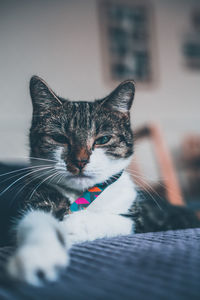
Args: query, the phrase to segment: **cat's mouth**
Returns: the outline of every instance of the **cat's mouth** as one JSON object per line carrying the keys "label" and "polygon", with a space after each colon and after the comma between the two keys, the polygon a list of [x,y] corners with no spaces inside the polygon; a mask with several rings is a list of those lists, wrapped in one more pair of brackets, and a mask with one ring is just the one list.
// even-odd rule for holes
{"label": "cat's mouth", "polygon": [[75,178],[80,179],[92,179],[92,176],[87,175],[83,174],[78,174],[76,175],[68,175],[68,178],[71,179],[77,179]]}
{"label": "cat's mouth", "polygon": [[89,188],[88,187],[93,185],[95,180],[93,176],[91,176],[83,174],[70,175],[72,174],[68,175],[66,179],[69,186],[70,187],[77,190],[82,189],[80,190]]}

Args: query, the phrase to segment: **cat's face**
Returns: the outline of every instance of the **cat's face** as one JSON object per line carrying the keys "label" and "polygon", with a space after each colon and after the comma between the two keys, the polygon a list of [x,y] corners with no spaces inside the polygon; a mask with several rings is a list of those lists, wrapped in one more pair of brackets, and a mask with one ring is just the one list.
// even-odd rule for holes
{"label": "cat's face", "polygon": [[[44,81],[37,77],[32,77],[30,84],[30,88],[33,105],[33,118],[30,133],[31,157],[34,157],[51,160],[56,170],[62,174],[60,182],[64,180],[66,185],[75,189],[84,189],[106,180],[110,177],[118,173],[129,164],[133,150],[133,137],[130,124],[129,110],[133,100],[135,90],[133,82],[129,81],[123,83],[106,98],[92,102],[72,102],[59,97],[50,89]],[[59,178],[59,174],[55,178],[55,182]]]}

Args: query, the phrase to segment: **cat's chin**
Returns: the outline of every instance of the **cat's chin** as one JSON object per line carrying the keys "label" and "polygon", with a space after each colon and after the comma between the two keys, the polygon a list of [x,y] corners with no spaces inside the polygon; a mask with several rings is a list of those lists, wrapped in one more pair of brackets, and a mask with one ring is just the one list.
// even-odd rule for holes
{"label": "cat's chin", "polygon": [[96,182],[98,181],[95,177],[83,175],[78,175],[74,176],[68,176],[66,179],[66,186],[72,189],[79,190],[84,190],[89,188],[90,187],[91,187],[98,183]]}

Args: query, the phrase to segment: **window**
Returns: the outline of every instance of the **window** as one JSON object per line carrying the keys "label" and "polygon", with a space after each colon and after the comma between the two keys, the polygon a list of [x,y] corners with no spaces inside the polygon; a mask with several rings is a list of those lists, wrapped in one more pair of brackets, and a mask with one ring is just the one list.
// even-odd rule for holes
{"label": "window", "polygon": [[147,83],[152,81],[153,77],[153,66],[152,59],[153,61],[152,48],[152,10],[146,1],[125,1],[112,0],[110,1],[100,1],[100,21],[102,32],[103,59],[105,65],[105,69],[108,74],[109,78],[115,81],[121,81],[130,78],[142,83]]}

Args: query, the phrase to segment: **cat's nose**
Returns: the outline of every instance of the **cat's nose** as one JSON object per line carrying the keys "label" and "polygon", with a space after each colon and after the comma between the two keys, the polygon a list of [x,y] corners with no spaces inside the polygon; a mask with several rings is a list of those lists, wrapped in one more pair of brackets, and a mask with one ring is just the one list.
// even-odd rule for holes
{"label": "cat's nose", "polygon": [[89,161],[88,159],[83,159],[79,160],[75,160],[74,163],[76,166],[77,168],[78,166],[79,170],[82,170]]}

